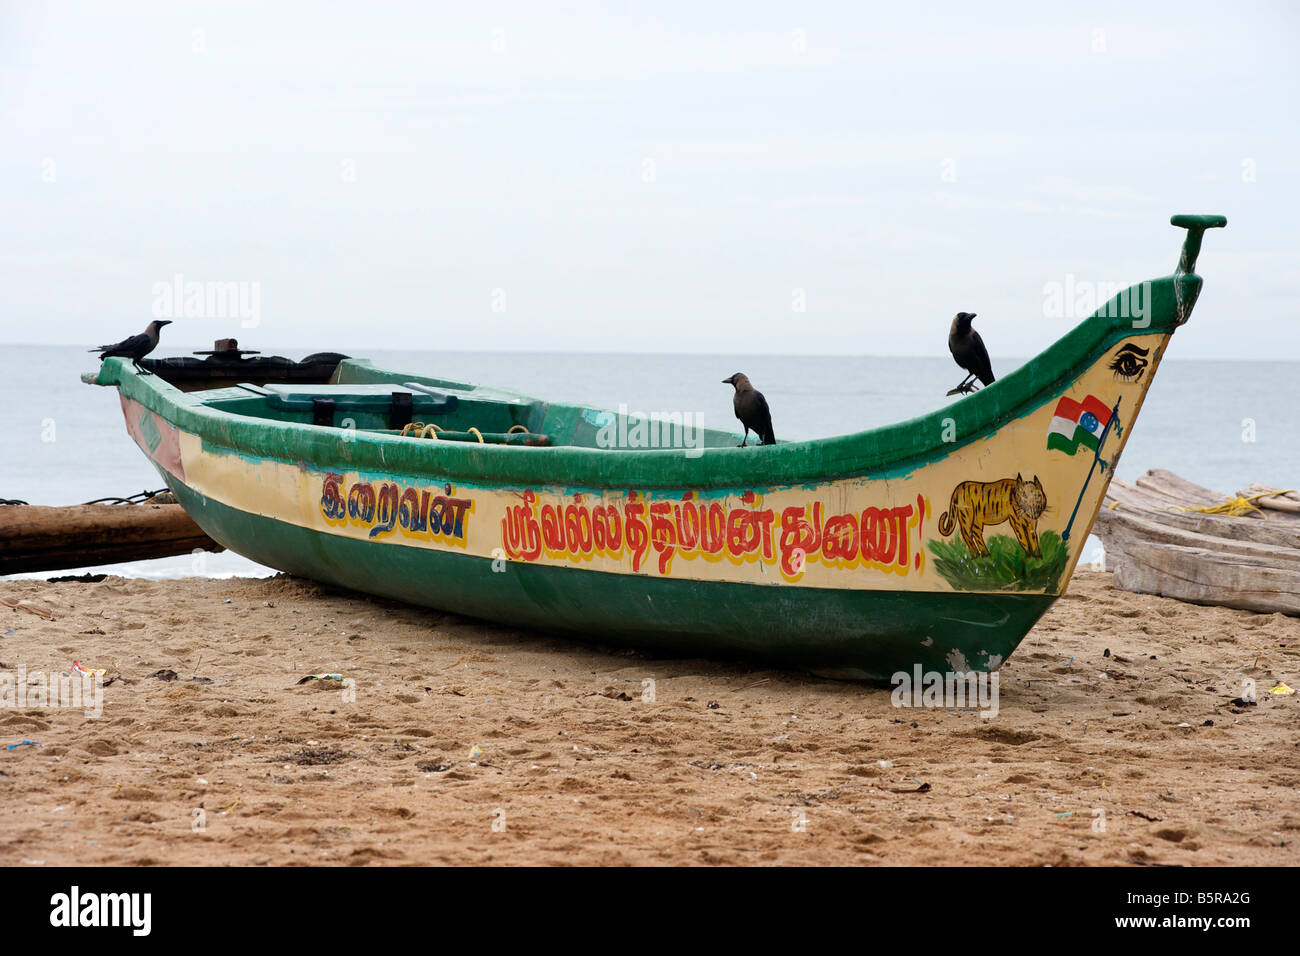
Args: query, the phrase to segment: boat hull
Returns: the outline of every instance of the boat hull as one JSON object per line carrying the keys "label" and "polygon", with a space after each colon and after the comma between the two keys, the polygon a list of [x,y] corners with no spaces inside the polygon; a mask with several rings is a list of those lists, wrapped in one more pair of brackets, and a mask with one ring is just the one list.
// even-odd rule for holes
{"label": "boat hull", "polygon": [[168,475],[173,492],[201,527],[226,546],[268,566],[320,582],[463,615],[665,654],[695,656],[733,655],[845,678],[886,680],[905,663],[937,671],[996,670],[1055,599],[1043,594],[975,594],[750,586],[711,581],[607,574],[597,571],[514,562],[495,572],[492,559],[412,546],[382,547],[233,509],[198,494]]}

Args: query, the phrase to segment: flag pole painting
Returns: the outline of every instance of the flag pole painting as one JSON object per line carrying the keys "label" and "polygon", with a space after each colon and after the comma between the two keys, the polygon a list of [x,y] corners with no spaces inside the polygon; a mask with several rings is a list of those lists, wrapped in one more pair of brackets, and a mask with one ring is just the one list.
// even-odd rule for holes
{"label": "flag pole painting", "polygon": [[[1062,535],[1062,540],[1069,541],[1074,522],[1091,478],[1099,462],[1104,473],[1108,464],[1100,459],[1101,448],[1113,426],[1120,427],[1119,406],[1122,399],[1117,397],[1114,408],[1110,409],[1090,394],[1081,404],[1065,397],[1059,401],[1048,431],[1048,449],[1057,449],[1073,455],[1081,444],[1093,449],[1093,458],[1069,521]],[[1070,420],[1069,416],[1077,411],[1078,418],[1074,420],[1074,431],[1071,442],[1065,442],[1062,432]]]}
{"label": "flag pole painting", "polygon": [[1111,411],[1103,401],[1089,394],[1081,403],[1065,396],[1059,400],[1050,423],[1047,435],[1047,448],[1074,455],[1081,445],[1094,452],[1098,450],[1104,432],[1110,421]]}

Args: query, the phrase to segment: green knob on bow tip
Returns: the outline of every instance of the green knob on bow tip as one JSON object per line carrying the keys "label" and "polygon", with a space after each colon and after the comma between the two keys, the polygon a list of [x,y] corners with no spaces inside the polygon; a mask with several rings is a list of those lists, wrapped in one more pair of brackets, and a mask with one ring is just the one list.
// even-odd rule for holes
{"label": "green knob on bow tip", "polygon": [[1182,214],[1172,216],[1170,221],[1172,225],[1189,230],[1184,242],[1177,271],[1178,275],[1193,273],[1205,230],[1211,228],[1226,227],[1226,217],[1221,215],[1194,215]]}
{"label": "green knob on bow tip", "polygon": [[1219,215],[1195,215],[1183,214],[1171,216],[1171,224],[1177,227],[1186,228],[1198,227],[1202,229],[1226,226],[1227,221],[1225,216]]}

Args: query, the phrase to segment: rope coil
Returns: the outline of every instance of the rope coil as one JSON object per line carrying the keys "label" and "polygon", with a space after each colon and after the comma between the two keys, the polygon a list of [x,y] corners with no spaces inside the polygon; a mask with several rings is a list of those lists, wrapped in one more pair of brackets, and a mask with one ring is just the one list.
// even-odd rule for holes
{"label": "rope coil", "polygon": [[[439,433],[446,432],[444,428],[434,423],[412,422],[402,428],[400,437],[412,436],[417,438],[439,440]],[[466,433],[474,435],[479,444],[486,444],[486,439],[477,427],[471,426],[466,429]],[[513,426],[510,432],[512,435],[517,429],[526,433],[527,429],[522,426]]]}
{"label": "rope coil", "polygon": [[1176,509],[1183,512],[1190,512],[1214,515],[1242,516],[1255,512],[1263,512],[1253,502],[1261,498],[1278,496],[1284,494],[1289,493],[1294,489],[1288,489],[1281,491],[1271,491],[1252,495],[1248,497],[1236,496],[1219,505],[1202,507],[1180,507]]}

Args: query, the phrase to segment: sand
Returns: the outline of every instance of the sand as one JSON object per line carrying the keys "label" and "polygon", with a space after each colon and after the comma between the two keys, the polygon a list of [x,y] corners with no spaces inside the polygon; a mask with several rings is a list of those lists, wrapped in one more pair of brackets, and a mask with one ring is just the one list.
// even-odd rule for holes
{"label": "sand", "polygon": [[[1280,679],[1300,688],[1300,620],[1199,606],[1114,590],[1107,574],[1083,572],[1001,671],[999,714],[988,720],[971,711],[894,708],[889,690],[731,662],[656,658],[527,633],[330,589],[292,578],[158,581],[110,578],[100,583],[0,582],[0,596],[53,613],[54,620],[0,607],[0,671],[59,672],[79,662],[108,671],[101,717],[53,706],[0,708],[0,748],[27,738],[40,744],[0,750],[0,864],[270,864],[864,864],[1300,864],[1300,698],[1267,693]],[[1234,706],[1245,676],[1257,681],[1258,706]],[[321,672],[340,672],[355,684],[297,680]],[[654,703],[643,700],[646,679],[653,679]]]}

